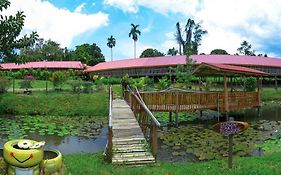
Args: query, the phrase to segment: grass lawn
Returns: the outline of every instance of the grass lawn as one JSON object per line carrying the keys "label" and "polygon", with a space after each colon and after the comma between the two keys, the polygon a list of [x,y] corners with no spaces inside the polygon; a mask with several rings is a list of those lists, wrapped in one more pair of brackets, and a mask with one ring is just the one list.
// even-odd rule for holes
{"label": "grass lawn", "polygon": [[104,162],[102,154],[98,153],[99,154],[82,154],[64,155],[64,161],[66,168],[66,174],[77,175],[83,174],[92,175],[159,175],[186,175],[184,174],[193,175],[281,175],[281,160],[280,162],[281,153],[276,153],[271,155],[260,157],[253,157],[235,158],[234,160],[233,169],[227,169],[227,159],[219,160],[215,160],[206,162],[192,163],[160,163],[153,166],[138,166],[136,167],[111,165]]}
{"label": "grass lawn", "polygon": [[79,99],[77,94],[62,93],[53,92],[55,93],[50,93],[46,96],[43,92],[38,92],[31,95],[18,94],[6,93],[0,95],[0,114],[23,115],[40,115],[63,116],[108,116],[108,94],[106,93],[80,94]]}
{"label": "grass lawn", "polygon": [[281,91],[280,87],[278,90],[276,90],[273,88],[263,88],[261,92],[261,100],[264,101],[279,100],[280,102],[281,98]]}

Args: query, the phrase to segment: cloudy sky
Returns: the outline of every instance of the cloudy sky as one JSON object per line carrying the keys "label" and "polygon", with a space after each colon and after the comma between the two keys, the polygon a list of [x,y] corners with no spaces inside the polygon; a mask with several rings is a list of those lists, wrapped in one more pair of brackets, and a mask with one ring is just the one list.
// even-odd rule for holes
{"label": "cloudy sky", "polygon": [[175,25],[177,21],[184,25],[188,18],[192,18],[197,22],[202,21],[202,25],[209,33],[203,37],[202,44],[199,49],[199,52],[208,54],[212,50],[218,48],[225,49],[229,54],[234,54],[242,41],[246,40],[250,42],[257,53],[266,53],[270,56],[275,57],[281,57],[281,0],[205,0],[11,0],[11,7],[4,13],[11,14],[15,14],[17,10],[23,10],[26,16],[25,25],[22,34],[29,33],[36,30],[41,38],[47,39],[51,39],[60,43],[62,47],[66,47],[73,49],[78,45],[85,43],[96,43],[101,49],[107,60],[110,60],[110,50],[106,45],[108,36],[113,35],[116,39],[116,46],[114,49],[114,59],[125,59],[133,57],[133,41],[128,36],[131,23],[139,24],[142,33],[137,44],[137,56],[146,48],[156,48],[162,52],[166,53],[169,48],[178,47],[175,40]]}

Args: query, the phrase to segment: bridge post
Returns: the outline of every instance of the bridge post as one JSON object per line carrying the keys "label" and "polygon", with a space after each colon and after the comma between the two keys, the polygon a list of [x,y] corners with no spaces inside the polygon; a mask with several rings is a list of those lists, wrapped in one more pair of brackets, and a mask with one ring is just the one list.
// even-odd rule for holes
{"label": "bridge post", "polygon": [[172,123],[172,112],[169,112],[169,123]]}
{"label": "bridge post", "polygon": [[156,159],[157,159],[157,155],[158,143],[157,131],[157,127],[155,123],[153,121],[151,124],[151,130],[150,132],[151,136],[151,140],[152,154],[155,158]]}
{"label": "bridge post", "polygon": [[107,156],[107,160],[110,164],[112,161],[112,150],[113,146],[112,139],[113,138],[112,127],[109,126],[108,129],[108,137],[107,150],[107,154],[106,154]]}

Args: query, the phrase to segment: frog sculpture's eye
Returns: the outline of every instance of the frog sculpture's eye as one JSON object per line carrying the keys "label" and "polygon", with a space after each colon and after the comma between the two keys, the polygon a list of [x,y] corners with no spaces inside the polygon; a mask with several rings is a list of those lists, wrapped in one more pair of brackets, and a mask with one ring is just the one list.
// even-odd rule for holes
{"label": "frog sculpture's eye", "polygon": [[33,145],[30,141],[26,140],[22,140],[24,141],[19,141],[17,144],[19,148],[24,149],[28,149]]}

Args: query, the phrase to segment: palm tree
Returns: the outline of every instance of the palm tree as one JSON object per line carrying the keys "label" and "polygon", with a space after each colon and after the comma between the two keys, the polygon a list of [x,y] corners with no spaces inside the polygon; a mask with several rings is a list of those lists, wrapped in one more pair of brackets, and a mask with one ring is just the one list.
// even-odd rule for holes
{"label": "palm tree", "polygon": [[107,39],[108,43],[107,41],[107,45],[111,50],[111,61],[113,61],[113,56],[112,49],[114,46],[115,48],[116,40],[112,35]]}
{"label": "palm tree", "polygon": [[137,25],[131,24],[132,27],[129,34],[129,37],[133,37],[132,38],[134,41],[134,58],[136,58],[136,42],[138,39],[138,35],[142,35],[141,34],[140,30],[138,30],[139,25]]}
{"label": "palm tree", "polygon": [[182,46],[184,45],[184,41],[182,35],[182,30],[178,21],[176,24],[176,27],[177,31],[175,36],[177,41],[179,45],[179,54],[182,55]]}

